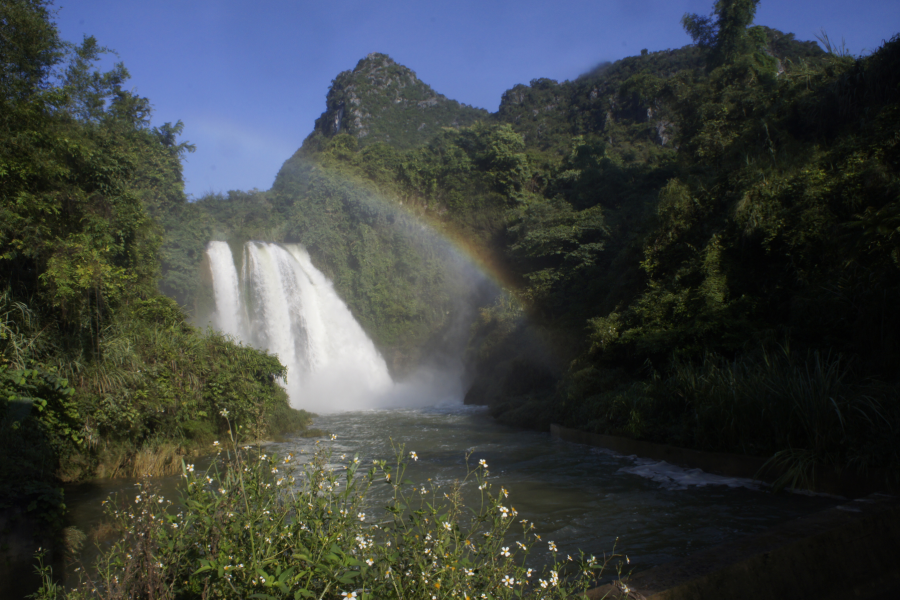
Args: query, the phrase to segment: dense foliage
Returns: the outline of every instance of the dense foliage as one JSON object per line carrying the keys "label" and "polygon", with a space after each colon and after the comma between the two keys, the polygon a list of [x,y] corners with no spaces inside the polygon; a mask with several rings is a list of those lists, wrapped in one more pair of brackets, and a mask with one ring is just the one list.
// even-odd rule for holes
{"label": "dense foliage", "polygon": [[173,471],[179,456],[214,437],[225,423],[215,415],[225,407],[258,435],[276,432],[280,427],[303,426],[309,416],[292,412],[277,381],[285,372],[276,358],[191,327],[180,307],[157,290],[162,229],[158,219],[184,208],[180,158],[192,146],[177,141],[181,123],[150,127],[150,103],[122,87],[129,74],[121,62],[104,74],[94,67],[107,51],[89,36],[78,46],[59,40],[47,3],[39,0],[5,0],[0,3],[0,91],[0,372],[0,507],[16,506],[38,511],[61,504],[57,481],[91,476]]}
{"label": "dense foliage", "polygon": [[[757,1],[717,1],[710,17],[686,15],[682,23],[698,44],[677,50],[650,52],[599,67],[572,82],[538,79],[505,92],[499,111],[472,125],[446,127],[423,142],[395,143],[411,122],[399,112],[381,122],[377,141],[361,130],[320,127],[286,164],[271,191],[201,201],[208,228],[237,241],[255,236],[304,243],[394,365],[420,357],[416,350],[449,324],[440,317],[463,301],[452,266],[418,234],[423,224],[477,254],[515,297],[484,295],[468,345],[474,381],[468,400],[492,404],[494,414],[509,422],[546,428],[551,422],[723,451],[805,456],[804,464],[895,465],[900,408],[896,402],[898,281],[897,71],[900,41],[893,39],[870,56],[854,59],[825,42],[828,49],[752,22]],[[760,418],[728,435],[707,436],[704,428],[736,421],[740,403],[758,406]],[[828,389],[826,408],[812,409],[799,390],[804,385]],[[333,98],[367,68],[372,56],[334,85]],[[333,121],[336,109],[331,100],[319,124]],[[783,383],[742,388],[750,379]],[[379,55],[381,69],[394,65]]]}

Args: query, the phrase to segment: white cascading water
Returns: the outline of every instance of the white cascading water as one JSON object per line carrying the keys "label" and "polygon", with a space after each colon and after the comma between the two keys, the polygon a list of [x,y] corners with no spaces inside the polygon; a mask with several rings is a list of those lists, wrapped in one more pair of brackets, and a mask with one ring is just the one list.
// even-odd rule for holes
{"label": "white cascading water", "polygon": [[244,246],[241,273],[239,278],[228,244],[212,241],[207,248],[216,306],[212,321],[216,328],[246,343],[272,352],[288,367],[287,390],[293,406],[319,412],[373,407],[393,386],[385,361],[334,290],[330,281],[312,265],[309,255],[301,246],[248,241]]}

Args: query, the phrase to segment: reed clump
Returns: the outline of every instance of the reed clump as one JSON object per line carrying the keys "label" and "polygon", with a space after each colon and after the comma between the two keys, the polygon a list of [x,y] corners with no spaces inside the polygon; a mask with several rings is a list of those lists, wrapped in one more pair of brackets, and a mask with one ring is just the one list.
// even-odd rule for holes
{"label": "reed clump", "polygon": [[854,371],[854,364],[838,353],[794,352],[787,344],[729,358],[710,354],[699,361],[673,360],[664,376],[656,373],[649,380],[594,396],[580,415],[593,431],[712,451],[747,454],[771,458],[770,466],[783,475],[776,485],[807,486],[818,469],[866,471],[873,468],[900,470],[900,453],[895,442],[900,426],[900,408],[896,404],[897,386],[860,379]]}

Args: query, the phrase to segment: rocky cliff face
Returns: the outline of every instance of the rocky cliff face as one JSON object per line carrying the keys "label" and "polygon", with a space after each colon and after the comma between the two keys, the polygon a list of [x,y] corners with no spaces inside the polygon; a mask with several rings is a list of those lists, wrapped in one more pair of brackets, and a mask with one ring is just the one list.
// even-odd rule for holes
{"label": "rocky cliff face", "polygon": [[341,72],[334,80],[326,98],[326,110],[316,122],[312,137],[318,136],[331,137],[339,133],[347,133],[357,138],[362,146],[378,141],[386,142],[397,148],[409,148],[423,144],[442,127],[458,127],[470,125],[488,116],[487,111],[459,103],[436,92],[428,85],[418,79],[414,71],[397,63],[385,54],[373,53],[362,59],[353,70]]}

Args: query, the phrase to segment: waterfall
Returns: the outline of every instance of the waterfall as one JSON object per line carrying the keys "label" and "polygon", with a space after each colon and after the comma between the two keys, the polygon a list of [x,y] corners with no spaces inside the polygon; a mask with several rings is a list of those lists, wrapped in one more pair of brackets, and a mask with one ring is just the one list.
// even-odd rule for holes
{"label": "waterfall", "polygon": [[213,277],[213,289],[216,306],[216,312],[214,316],[214,327],[221,332],[231,335],[239,339],[243,337],[241,327],[242,322],[239,283],[237,271],[234,264],[231,250],[226,242],[210,242],[206,251]]}
{"label": "waterfall", "polygon": [[239,277],[229,246],[223,242],[211,242],[207,248],[216,306],[212,319],[214,327],[249,345],[265,349],[276,355],[288,369],[286,387],[293,406],[321,412],[374,406],[394,386],[384,360],[326,277],[314,267],[306,250],[298,245],[249,242],[244,245]]}

